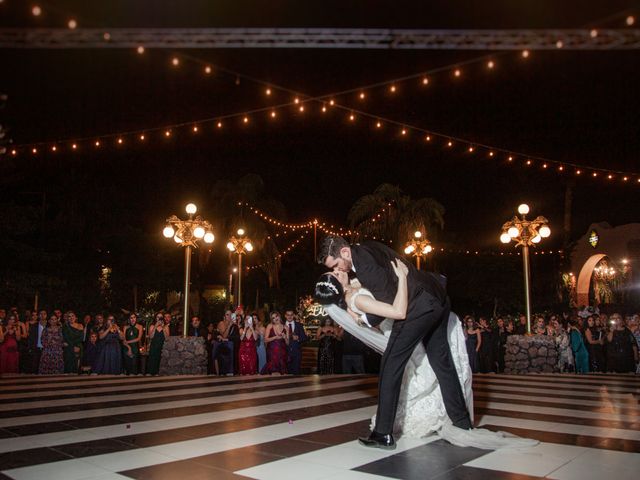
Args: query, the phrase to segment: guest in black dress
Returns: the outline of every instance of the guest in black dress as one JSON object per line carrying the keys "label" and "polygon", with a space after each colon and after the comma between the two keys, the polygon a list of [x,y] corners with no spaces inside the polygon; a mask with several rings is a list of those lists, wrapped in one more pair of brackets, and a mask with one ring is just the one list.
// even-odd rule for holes
{"label": "guest in black dress", "polygon": [[596,325],[593,315],[587,318],[587,327],[585,331],[585,337],[587,349],[589,357],[589,372],[605,372],[603,345],[604,347],[604,333],[600,327]]}
{"label": "guest in black dress", "polygon": [[480,317],[478,322],[482,340],[478,354],[479,363],[478,368],[480,373],[488,373],[496,371],[493,347],[492,348],[493,340],[493,332],[485,317]]}
{"label": "guest in black dress", "polygon": [[317,371],[318,374],[331,374],[335,373],[335,349],[338,333],[337,329],[333,326],[333,321],[328,317],[317,331],[317,340],[319,341]]}
{"label": "guest in black dress", "polygon": [[482,339],[480,330],[478,329],[472,316],[467,316],[465,319],[465,327],[464,331],[465,335],[465,341],[470,367],[473,373],[478,373],[478,352],[482,344]]}
{"label": "guest in black dress", "polygon": [[505,359],[506,345],[508,333],[505,326],[504,320],[499,316],[496,320],[497,327],[494,333],[493,343],[494,347],[494,356],[496,363],[498,373],[503,373],[505,368]]}
{"label": "guest in black dress", "polygon": [[607,357],[608,355],[607,367],[609,372],[624,373],[635,372],[636,369],[635,365],[638,360],[638,350],[635,338],[629,329],[627,329],[620,314],[615,313],[610,316],[611,328],[607,336]]}

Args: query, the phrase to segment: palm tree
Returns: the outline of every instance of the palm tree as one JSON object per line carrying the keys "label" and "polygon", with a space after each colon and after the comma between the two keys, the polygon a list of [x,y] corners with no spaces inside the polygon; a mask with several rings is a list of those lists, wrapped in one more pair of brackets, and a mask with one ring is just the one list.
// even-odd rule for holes
{"label": "palm tree", "polygon": [[216,230],[231,235],[240,227],[244,228],[249,234],[255,249],[251,255],[255,264],[265,264],[262,268],[268,276],[269,286],[279,288],[279,279],[280,259],[272,260],[278,255],[279,251],[271,236],[266,223],[256,216],[247,211],[244,202],[248,203],[277,218],[286,218],[285,208],[281,203],[270,196],[261,177],[254,174],[248,174],[236,181],[221,180],[215,183],[211,190],[210,195],[213,205],[213,216],[216,220]]}
{"label": "palm tree", "polygon": [[355,241],[368,237],[398,245],[402,245],[413,236],[413,232],[420,230],[426,233],[431,240],[437,238],[438,231],[444,227],[444,207],[439,202],[432,198],[426,197],[414,199],[403,193],[399,186],[384,183],[378,186],[373,193],[360,197],[351,208],[348,215],[348,220],[351,230],[356,230]]}

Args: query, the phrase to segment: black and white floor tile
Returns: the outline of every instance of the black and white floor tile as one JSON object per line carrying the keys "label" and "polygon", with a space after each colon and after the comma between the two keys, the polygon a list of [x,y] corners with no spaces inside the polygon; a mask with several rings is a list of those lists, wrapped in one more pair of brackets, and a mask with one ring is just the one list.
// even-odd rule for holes
{"label": "black and white floor tile", "polygon": [[177,479],[343,480],[422,479],[513,479],[549,478],[561,480],[637,479],[640,468],[640,377],[620,375],[535,375],[531,376],[481,375],[474,377],[475,425],[541,440],[539,445],[528,449],[492,451],[452,446],[435,436],[422,439],[400,439],[396,451],[369,450],[358,445],[355,438],[368,432],[369,419],[376,409],[377,378],[371,376],[229,377],[73,377],[13,377],[0,379],[0,477],[16,479],[78,480]]}

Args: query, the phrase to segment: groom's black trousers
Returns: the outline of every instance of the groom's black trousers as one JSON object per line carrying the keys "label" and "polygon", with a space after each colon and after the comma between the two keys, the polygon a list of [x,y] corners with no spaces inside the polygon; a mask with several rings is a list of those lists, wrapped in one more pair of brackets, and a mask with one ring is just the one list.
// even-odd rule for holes
{"label": "groom's black trousers", "polygon": [[450,303],[448,297],[444,304],[427,292],[421,291],[412,303],[412,307],[405,320],[395,320],[389,341],[381,362],[379,382],[379,400],[375,431],[382,434],[392,433],[405,366],[409,360],[418,342],[422,341],[425,347],[429,362],[438,380],[447,413],[454,425],[467,429],[472,427],[462,390],[452,357],[448,341],[447,328],[450,309]]}

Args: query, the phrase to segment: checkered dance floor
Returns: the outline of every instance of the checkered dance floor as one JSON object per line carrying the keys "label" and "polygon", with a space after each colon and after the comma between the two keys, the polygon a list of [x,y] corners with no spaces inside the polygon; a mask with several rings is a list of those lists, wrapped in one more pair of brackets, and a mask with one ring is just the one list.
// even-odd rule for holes
{"label": "checkered dance floor", "polygon": [[533,478],[637,480],[640,470],[640,377],[617,375],[535,375],[529,376],[479,375],[474,378],[476,424],[540,440],[542,444],[528,449],[489,452],[472,448],[455,447],[435,437],[418,440],[401,438],[395,451],[368,450],[354,440],[368,431],[368,421],[375,409],[377,378],[369,376],[231,377],[17,377],[0,379],[0,478],[50,480],[175,479],[184,480],[217,479],[313,480],[326,479],[362,480],[387,479],[529,479]]}

